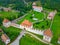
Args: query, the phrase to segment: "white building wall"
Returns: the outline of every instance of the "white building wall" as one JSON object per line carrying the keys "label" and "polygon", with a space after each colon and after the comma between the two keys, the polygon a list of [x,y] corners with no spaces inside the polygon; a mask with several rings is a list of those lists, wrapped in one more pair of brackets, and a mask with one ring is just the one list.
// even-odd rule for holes
{"label": "white building wall", "polygon": [[31,29],[27,28],[26,30],[33,33],[41,35],[43,35],[43,33],[44,31],[33,29]]}
{"label": "white building wall", "polygon": [[27,28],[23,26],[20,25],[20,28],[23,29],[25,28],[27,31],[31,32],[36,34],[43,35],[43,33],[44,31],[33,29],[32,30],[33,26],[33,25],[29,28]]}
{"label": "white building wall", "polygon": [[7,39],[5,43],[6,44],[10,43],[10,39]]}
{"label": "white building wall", "polygon": [[24,29],[24,28],[28,31],[36,34],[43,35],[43,33],[44,31],[33,29],[32,30],[33,26],[32,24],[32,26],[28,28],[14,23],[9,23],[4,26],[6,26],[10,24],[12,26],[20,29]]}
{"label": "white building wall", "polygon": [[46,18],[51,20],[53,18],[48,16],[48,17]]}
{"label": "white building wall", "polygon": [[51,42],[51,37],[49,37],[45,35],[44,37],[43,35],[43,40],[48,41],[46,42]]}
{"label": "white building wall", "polygon": [[40,8],[33,8],[34,11],[41,12],[43,10],[42,7]]}
{"label": "white building wall", "polygon": [[[47,19],[51,19],[50,20],[54,18],[54,17],[57,12],[58,11],[53,11],[55,12],[50,12],[47,18]],[[49,18],[50,15],[54,15],[50,17]]]}
{"label": "white building wall", "polygon": [[23,29],[24,27],[25,26],[21,26],[20,24],[20,28]]}
{"label": "white building wall", "polygon": [[[20,25],[21,30],[22,29],[24,28],[29,29],[27,28],[29,27],[22,26]],[[29,28],[33,28],[33,25],[30,27]]]}
{"label": "white building wall", "polygon": [[3,26],[8,27],[11,25],[11,22],[7,22],[9,23],[3,23]]}

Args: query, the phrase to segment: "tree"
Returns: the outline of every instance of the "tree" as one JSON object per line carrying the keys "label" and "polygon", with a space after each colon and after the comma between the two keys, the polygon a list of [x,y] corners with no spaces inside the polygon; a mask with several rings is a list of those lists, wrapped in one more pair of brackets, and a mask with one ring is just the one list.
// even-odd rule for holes
{"label": "tree", "polygon": [[45,28],[44,25],[40,28],[44,28],[43,29]]}
{"label": "tree", "polygon": [[56,10],[55,9],[59,11],[60,11],[60,7],[59,3],[60,5],[60,0],[40,0],[42,4],[43,7],[52,9]]}
{"label": "tree", "polygon": [[0,26],[2,23],[3,19],[0,17]]}

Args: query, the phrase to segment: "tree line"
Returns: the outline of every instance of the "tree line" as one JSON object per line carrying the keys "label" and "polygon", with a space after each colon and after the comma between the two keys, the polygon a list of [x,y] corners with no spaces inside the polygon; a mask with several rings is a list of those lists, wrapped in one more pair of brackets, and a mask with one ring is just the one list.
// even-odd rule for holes
{"label": "tree line", "polygon": [[53,9],[55,10],[55,9],[59,11],[60,11],[60,0],[40,0],[43,7],[50,9],[48,8]]}

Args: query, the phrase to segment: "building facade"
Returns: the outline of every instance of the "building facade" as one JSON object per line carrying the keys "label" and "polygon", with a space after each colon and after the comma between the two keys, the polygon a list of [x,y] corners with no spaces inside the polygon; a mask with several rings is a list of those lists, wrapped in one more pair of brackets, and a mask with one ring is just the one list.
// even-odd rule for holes
{"label": "building facade", "polygon": [[50,29],[48,29],[44,31],[43,39],[44,41],[51,42],[52,37],[52,33]]}
{"label": "building facade", "polygon": [[6,34],[2,34],[1,38],[3,42],[7,45],[9,42],[10,44],[10,39],[9,38]]}
{"label": "building facade", "polygon": [[8,19],[4,19],[3,21],[3,25],[4,27],[8,27],[12,24],[11,23]]}
{"label": "building facade", "polygon": [[33,28],[33,26],[31,22],[27,20],[25,20],[21,23],[20,28],[24,29],[25,28],[26,29]]}

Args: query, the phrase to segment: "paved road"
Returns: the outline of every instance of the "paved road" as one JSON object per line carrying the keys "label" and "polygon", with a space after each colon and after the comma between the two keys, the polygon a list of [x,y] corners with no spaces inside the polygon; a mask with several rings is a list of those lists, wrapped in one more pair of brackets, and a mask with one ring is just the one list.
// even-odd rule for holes
{"label": "paved road", "polygon": [[19,40],[24,36],[25,32],[23,29],[22,31],[15,41],[10,44],[11,45],[19,45]]}

